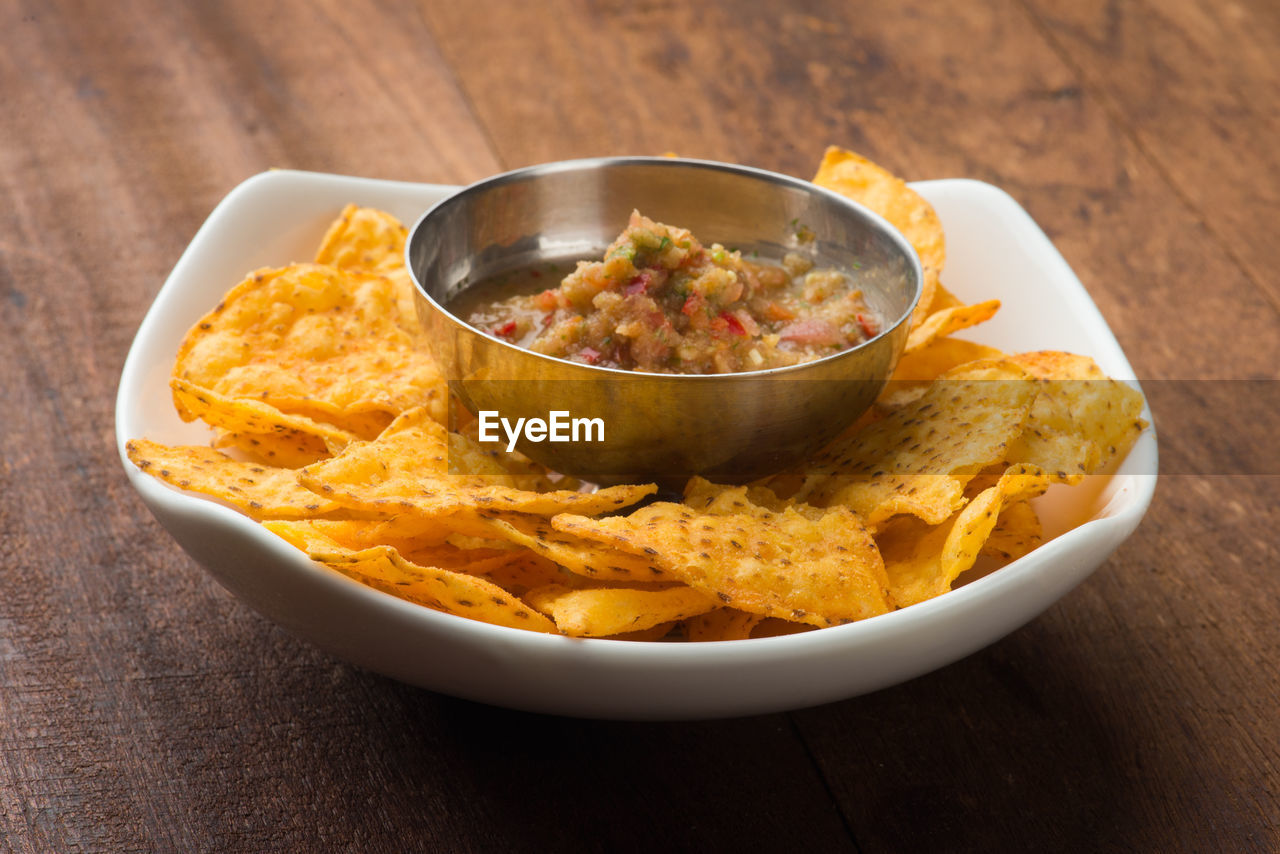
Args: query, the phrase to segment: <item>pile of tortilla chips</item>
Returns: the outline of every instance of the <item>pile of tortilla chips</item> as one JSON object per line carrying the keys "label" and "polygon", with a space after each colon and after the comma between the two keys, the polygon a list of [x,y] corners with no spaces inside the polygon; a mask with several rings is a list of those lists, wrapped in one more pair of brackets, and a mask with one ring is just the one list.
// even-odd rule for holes
{"label": "pile of tortilla chips", "polygon": [[999,301],[964,305],[941,285],[945,240],[934,209],[898,178],[857,155],[831,148],[814,181],[874,208],[902,231],[923,259],[925,288],[898,371],[875,407],[805,467],[744,487],[691,479],[680,502],[641,502],[656,491],[653,484],[592,489],[448,428],[448,390],[414,316],[412,285],[403,264],[405,228],[387,213],[349,205],[326,233],[313,262],[253,272],[190,330],[178,353],[170,385],[179,415],[211,426],[210,446],[170,447],[138,438],[127,445],[130,459],[143,470],[179,488],[212,496],[250,516],[318,562],[379,590],[433,609],[498,625],[593,638],[723,640],[771,636],[848,623],[944,594],[981,556],[1005,564],[1038,547],[1044,537],[1032,500],[1055,484],[1073,484],[1121,459],[1144,428],[1141,397],[1127,385],[1107,379],[1090,358],[1055,351],[1010,355],[951,335],[993,317]]}

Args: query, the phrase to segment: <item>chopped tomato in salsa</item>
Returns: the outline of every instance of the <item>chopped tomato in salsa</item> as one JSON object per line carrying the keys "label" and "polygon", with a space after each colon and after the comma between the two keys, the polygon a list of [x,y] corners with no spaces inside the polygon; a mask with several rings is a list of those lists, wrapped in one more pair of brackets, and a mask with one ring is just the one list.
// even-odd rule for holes
{"label": "chopped tomato in salsa", "polygon": [[[477,296],[461,315],[474,326],[530,350],[583,363],[648,372],[683,373],[724,373],[780,367],[812,360],[853,346],[878,334],[879,320],[846,274],[832,270],[813,270],[809,260],[791,253],[778,265],[755,263],[718,244],[703,246],[688,230],[658,223],[633,211],[628,226],[597,261],[583,261],[554,288],[499,296],[485,282],[470,291]],[[519,284],[525,287],[542,275],[543,270],[529,270]]]}

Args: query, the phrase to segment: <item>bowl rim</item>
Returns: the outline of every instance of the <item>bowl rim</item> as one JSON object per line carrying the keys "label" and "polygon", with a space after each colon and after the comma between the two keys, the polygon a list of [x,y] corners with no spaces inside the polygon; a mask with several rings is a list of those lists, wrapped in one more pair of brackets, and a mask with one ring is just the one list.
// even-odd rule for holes
{"label": "bowl rim", "polygon": [[[706,382],[736,378],[760,379],[804,372],[839,361],[863,350],[893,334],[913,317],[924,290],[924,271],[918,252],[899,230],[878,213],[847,197],[811,182],[761,168],[705,159],[657,156],[614,156],[549,161],[505,171],[474,182],[439,200],[424,211],[409,229],[405,241],[404,260],[416,293],[435,311],[464,332],[480,335],[509,350],[560,366],[572,366],[598,376],[658,378],[675,382]],[[819,358],[790,365],[756,370],[719,373],[660,373],[587,364],[533,351],[496,337],[468,323],[434,298],[420,281],[412,261],[412,249],[427,220],[443,209],[470,195],[543,175],[627,165],[660,166],[718,171],[781,185],[826,198],[838,206],[854,209],[893,242],[905,257],[914,283],[914,292],[904,312],[874,336],[853,346]]]}

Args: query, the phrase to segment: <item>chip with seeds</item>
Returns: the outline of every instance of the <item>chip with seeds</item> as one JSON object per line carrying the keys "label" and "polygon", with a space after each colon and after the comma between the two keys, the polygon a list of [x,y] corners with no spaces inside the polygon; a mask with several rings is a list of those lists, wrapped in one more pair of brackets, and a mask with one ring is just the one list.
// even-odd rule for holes
{"label": "chip with seeds", "polygon": [[687,640],[697,642],[733,640],[741,640],[751,637],[752,631],[765,618],[760,615],[729,608],[717,608],[716,610],[684,620],[684,634]]}
{"label": "chip with seeds", "polygon": [[940,220],[930,204],[895,175],[858,154],[832,146],[828,148],[813,180],[817,185],[836,192],[864,205],[883,217],[903,234],[919,255],[924,274],[922,295],[910,322],[913,327],[923,323],[931,308],[945,261],[945,238]]}
{"label": "chip with seeds", "polygon": [[1057,482],[1078,483],[1085,475],[1101,471],[1114,460],[1125,455],[1147,425],[1140,415],[1143,405],[1142,394],[1127,384],[1108,378],[1091,358],[1063,352],[1040,351],[1008,357],[1036,379],[1040,390],[1024,431],[1008,452],[1007,461],[1034,464],[1050,473]]}
{"label": "chip with seeds", "polygon": [[451,419],[458,415],[465,419],[464,423],[451,425],[449,471],[458,474],[483,473],[487,471],[500,471],[510,476],[510,485],[532,491],[542,492],[560,489],[577,490],[584,485],[578,479],[553,472],[518,451],[509,451],[499,445],[481,443],[478,439],[478,420],[472,418],[460,403],[455,402],[450,408]]}
{"label": "chip with seeds", "polygon": [[294,470],[235,460],[222,452],[207,447],[191,446],[167,446],[143,439],[128,441],[126,448],[129,459],[142,471],[179,488],[216,497],[232,505],[254,519],[295,519],[315,517],[339,511],[341,506],[297,485]]}
{"label": "chip with seeds", "polygon": [[819,506],[846,505],[873,528],[895,515],[910,514],[934,525],[943,522],[964,504],[963,487],[968,478],[1005,457],[1011,442],[1019,436],[1037,392],[1036,384],[1016,364],[1001,360],[984,360],[963,365],[940,376],[919,399],[893,412],[854,435],[828,448],[819,456],[795,499]]}
{"label": "chip with seeds", "polygon": [[333,425],[317,421],[302,415],[288,414],[260,400],[228,397],[181,379],[173,379],[170,383],[175,403],[192,416],[214,427],[233,433],[278,435],[287,445],[296,445],[300,451],[315,444],[307,439],[319,440],[328,449],[341,448],[356,440],[356,436]]}
{"label": "chip with seeds", "polygon": [[924,321],[911,330],[904,352],[909,354],[921,350],[937,340],[946,338],[956,332],[986,321],[995,315],[1000,306],[1000,300],[991,300],[971,305],[960,305],[940,310],[928,315]]}
{"label": "chip with seeds", "polygon": [[529,590],[563,582],[567,575],[552,561],[524,550],[509,550],[504,556],[492,558],[461,568],[465,572],[485,579],[523,598]]}
{"label": "chip with seeds", "polygon": [[375,546],[360,550],[353,550],[343,546],[306,521],[284,522],[264,522],[266,527],[318,561],[351,577],[396,596],[460,616],[498,625],[547,632],[557,631],[551,621],[516,596],[487,580],[461,572],[411,563],[390,546]]}
{"label": "chip with seeds", "polygon": [[287,431],[279,433],[259,433],[227,430],[214,427],[213,447],[223,449],[235,449],[247,458],[274,466],[294,469],[326,458],[331,455],[328,445],[319,437],[294,431]]}
{"label": "chip with seeds", "polygon": [[313,420],[327,423],[352,434],[361,439],[368,440],[374,439],[390,424],[395,415],[390,412],[381,410],[361,411],[337,411],[320,407],[310,407],[304,404],[295,404],[290,406],[290,413],[307,417]]}
{"label": "chip with seeds", "polygon": [[593,519],[564,513],[551,519],[555,528],[653,558],[663,569],[692,586],[717,596],[721,604],[748,612],[826,626],[865,618],[888,611],[884,568],[873,539],[855,515],[844,508],[833,508],[815,521],[788,507],[780,513],[715,515],[700,513],[682,505],[658,502],[626,515]]}
{"label": "chip with seeds", "polygon": [[404,317],[414,317],[416,313],[414,285],[405,265],[404,256],[407,229],[397,218],[381,210],[349,204],[331,225],[323,238],[314,262],[361,273],[382,275],[393,283]]}
{"label": "chip with seeds", "polygon": [[331,224],[323,238],[315,258],[316,263],[355,271],[383,274],[404,268],[404,255],[407,229],[396,217],[377,209],[348,204]]}
{"label": "chip with seeds", "polygon": [[499,512],[479,514],[464,511],[448,516],[443,523],[472,536],[501,539],[525,548],[578,575],[599,580],[629,582],[646,582],[669,581],[673,578],[647,557],[627,553],[554,529],[545,517],[521,513]]}
{"label": "chip with seeds", "polygon": [[643,630],[706,612],[719,606],[719,600],[712,595],[684,585],[661,588],[599,587],[577,588],[557,584],[531,590],[526,595],[527,602],[552,618],[561,632],[576,637],[599,637]]}
{"label": "chip with seeds", "polygon": [[1001,511],[995,527],[982,547],[981,554],[990,557],[994,557],[1006,562],[1018,559],[1028,554],[1043,543],[1044,537],[1043,529],[1037,513],[1028,501],[1016,501],[1005,506]]}
{"label": "chip with seeds", "polygon": [[339,520],[312,520],[315,530],[342,546],[356,551],[380,545],[386,545],[396,549],[406,558],[416,563],[451,569],[469,569],[492,560],[511,561],[518,555],[510,549],[460,548],[432,536],[404,536],[393,527],[394,520],[362,520],[343,519]]}
{"label": "chip with seeds", "polygon": [[[435,362],[416,339],[419,333],[416,316],[406,316],[390,279],[313,264],[296,264],[289,267],[259,270],[231,290],[219,305],[190,329],[179,350],[172,376],[229,397],[257,399],[288,413],[296,410],[342,416],[374,412],[396,414],[417,406],[428,406],[439,420],[445,419],[446,388]],[[176,401],[181,414],[191,420],[181,401]]]}
{"label": "chip with seeds", "polygon": [[899,408],[919,398],[933,381],[946,372],[966,363],[983,359],[996,359],[1003,355],[1000,350],[958,338],[938,338],[926,345],[901,357],[890,380],[876,401],[876,408],[880,410],[890,410]]}
{"label": "chip with seeds", "polygon": [[687,482],[684,492],[684,504],[700,512],[715,514],[741,513],[752,514],[779,512],[790,503],[782,500],[768,487],[757,485],[740,486],[717,484],[696,475]]}
{"label": "chip with seeds", "polygon": [[1049,487],[1050,479],[1044,472],[1032,466],[1011,466],[995,485],[981,492],[950,520],[940,525],[930,526],[911,516],[891,521],[876,536],[890,582],[891,596],[896,606],[905,607],[937,596],[949,590],[956,577],[973,565],[992,531],[1005,504],[1034,497]]}
{"label": "chip with seeds", "polygon": [[299,483],[352,509],[431,518],[479,508],[530,513],[547,516],[560,512],[578,512],[590,515],[626,507],[657,490],[655,484],[610,486],[591,493],[563,490],[541,493],[486,483],[483,476],[448,475],[448,433],[424,408],[401,414],[376,441],[352,443],[335,457],[298,470]]}
{"label": "chip with seeds", "polygon": [[927,309],[926,315],[930,315],[963,304],[961,300],[950,291],[940,282],[939,282],[934,292],[933,297]]}
{"label": "chip with seeds", "polygon": [[547,469],[517,452],[507,452],[500,448],[486,448],[466,434],[451,431],[448,435],[448,471],[455,474],[484,476],[487,483],[507,486],[530,491],[541,492],[575,488],[577,482],[565,478],[553,479]]}

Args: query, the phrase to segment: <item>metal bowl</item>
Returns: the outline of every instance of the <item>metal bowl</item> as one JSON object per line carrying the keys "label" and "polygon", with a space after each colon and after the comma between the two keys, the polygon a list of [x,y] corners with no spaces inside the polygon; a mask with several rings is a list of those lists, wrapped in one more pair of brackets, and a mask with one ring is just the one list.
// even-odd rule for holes
{"label": "metal bowl", "polygon": [[[556,162],[508,172],[471,185],[432,207],[413,226],[405,253],[417,290],[419,316],[452,390],[471,412],[492,411],[510,421],[567,413],[562,419],[602,419],[604,441],[519,441],[518,450],[555,470],[604,483],[654,481],[675,484],[696,473],[720,482],[740,482],[782,470],[814,454],[867,409],[890,376],[906,340],[910,315],[920,297],[922,274],[917,254],[899,232],[866,208],[811,183],[754,168],[687,159],[627,157]],[[633,208],[658,221],[687,228],[700,239],[778,259],[788,252],[807,253],[818,266],[849,271],[883,321],[880,335],[857,346],[811,362],[770,370],[708,375],[642,373],[576,363],[525,350],[473,328],[447,308],[465,288],[502,273],[547,262],[597,257],[624,227]]]}

